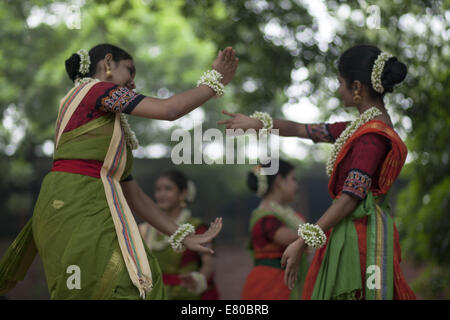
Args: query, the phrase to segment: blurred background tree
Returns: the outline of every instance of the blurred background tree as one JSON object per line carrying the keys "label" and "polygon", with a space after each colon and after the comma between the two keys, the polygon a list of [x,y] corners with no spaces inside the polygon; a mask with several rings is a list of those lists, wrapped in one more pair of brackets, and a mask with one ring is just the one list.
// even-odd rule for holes
{"label": "blurred background tree", "polygon": [[[412,260],[426,269],[412,287],[425,298],[450,298],[450,176],[449,159],[450,91],[448,66],[450,62],[450,6],[448,1],[392,0],[369,1],[243,0],[134,0],[60,1],[38,0],[5,0],[0,3],[0,160],[0,197],[3,208],[0,218],[0,236],[12,238],[31,215],[42,178],[51,166],[54,124],[59,100],[72,85],[65,72],[64,61],[80,48],[88,49],[99,43],[108,42],[121,46],[133,55],[137,69],[137,90],[144,94],[163,98],[192,87],[203,71],[209,68],[218,50],[228,46],[234,46],[241,61],[238,72],[223,99],[214,99],[182,119],[172,122],[129,118],[142,146],[136,151],[135,177],[150,191],[156,174],[170,165],[171,133],[178,128],[193,130],[194,124],[202,122],[203,130],[216,127],[222,109],[249,114],[255,110],[264,110],[275,116],[302,122],[350,120],[356,113],[342,108],[336,90],[338,86],[335,62],[344,50],[356,44],[370,43],[394,54],[409,67],[406,81],[387,97],[386,103],[396,128],[408,145],[409,155],[399,183],[394,186],[401,191],[395,202],[395,217],[400,233],[404,258]],[[247,191],[244,178],[249,166],[218,165],[181,166],[197,183],[200,194],[194,208],[206,218],[221,215],[236,223],[224,227],[224,238],[231,242],[246,236],[248,213],[257,203],[257,199]],[[297,206],[313,222],[327,206],[324,163],[329,147],[293,138],[284,138],[280,141],[282,156],[297,164],[303,187]],[[216,143],[203,145],[205,155],[217,160],[223,152]]]}

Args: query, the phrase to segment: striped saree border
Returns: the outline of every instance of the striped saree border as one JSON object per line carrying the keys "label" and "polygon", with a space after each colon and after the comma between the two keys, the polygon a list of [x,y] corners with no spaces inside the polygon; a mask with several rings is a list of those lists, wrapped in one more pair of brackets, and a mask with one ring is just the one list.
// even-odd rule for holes
{"label": "striped saree border", "polygon": [[[152,290],[152,277],[147,255],[135,221],[121,188],[120,182],[120,178],[125,168],[126,162],[126,144],[123,130],[120,121],[120,114],[116,112],[114,122],[114,127],[111,141],[100,172],[100,176],[104,185],[105,194],[114,224],[119,245],[128,273],[132,282],[137,288],[141,297],[145,299],[146,294]],[[98,82],[98,80],[73,88],[61,101],[56,125],[55,148],[55,153],[59,145],[62,134],[67,124],[82,100],[93,86]],[[102,295],[102,293],[97,291],[95,295]]]}
{"label": "striped saree border", "polygon": [[148,260],[139,230],[124,196],[120,184],[120,178],[124,170],[126,162],[126,143],[123,130],[120,124],[120,114],[116,113],[113,133],[110,145],[101,170],[100,174],[104,187],[107,200],[116,230],[117,235],[122,254],[131,280],[138,289],[141,297],[145,298],[146,293],[150,292],[152,288],[152,276]]}
{"label": "striped saree border", "polygon": [[[368,229],[366,261],[366,287],[365,294],[367,300],[392,300],[394,288],[393,277],[393,221],[389,214],[385,212],[376,202],[375,207],[375,211],[370,215],[369,220]],[[376,284],[375,288],[369,288],[368,283],[369,277],[373,277],[373,274],[369,274],[367,271],[370,266],[376,266]]]}
{"label": "striped saree border", "polygon": [[56,123],[55,138],[55,151],[58,146],[60,141],[60,138],[67,124],[75,111],[83,99],[89,91],[99,80],[94,81],[80,85],[71,89],[67,95],[62,99],[60,105],[57,119]]}

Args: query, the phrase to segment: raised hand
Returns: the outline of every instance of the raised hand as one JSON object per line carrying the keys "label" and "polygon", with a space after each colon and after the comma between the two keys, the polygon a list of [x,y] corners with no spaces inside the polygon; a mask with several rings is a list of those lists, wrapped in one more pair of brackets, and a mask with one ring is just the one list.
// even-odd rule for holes
{"label": "raised hand", "polygon": [[219,51],[217,56],[212,65],[212,68],[219,72],[223,75],[222,84],[226,85],[231,81],[234,76],[238,66],[239,59],[235,55],[235,50],[231,47],[226,47],[223,51]]}
{"label": "raised hand", "polygon": [[205,233],[201,234],[196,234],[190,235],[185,238],[183,243],[187,249],[201,253],[205,253],[214,254],[214,251],[210,248],[205,245],[210,242],[218,235],[222,227],[222,218],[216,218],[214,222],[211,223],[209,229]]}
{"label": "raised hand", "polygon": [[228,112],[224,110],[222,113],[231,117],[231,119],[229,119],[217,121],[217,124],[222,125],[226,125],[226,129],[243,129],[244,131],[248,129],[252,129],[259,130],[263,128],[263,125],[261,121],[257,119],[252,118],[246,115],[239,113],[234,113]]}
{"label": "raised hand", "polygon": [[291,291],[293,289],[298,276],[298,270],[301,257],[305,249],[305,245],[303,240],[300,238],[290,244],[285,250],[281,259],[281,266],[285,267],[284,282],[288,287]]}

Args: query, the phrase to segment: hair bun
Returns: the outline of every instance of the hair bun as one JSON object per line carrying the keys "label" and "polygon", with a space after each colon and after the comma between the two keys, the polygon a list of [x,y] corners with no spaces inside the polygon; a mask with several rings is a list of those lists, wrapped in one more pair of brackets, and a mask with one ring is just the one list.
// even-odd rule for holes
{"label": "hair bun", "polygon": [[405,64],[399,61],[398,61],[396,57],[392,57],[386,62],[383,73],[381,79],[382,85],[386,93],[387,92],[393,92],[393,87],[397,84],[401,83],[405,79],[407,72],[407,68]]}
{"label": "hair bun", "polygon": [[251,191],[256,193],[258,188],[258,180],[254,172],[250,171],[247,176],[247,183],[248,187]]}
{"label": "hair bun", "polygon": [[75,79],[79,72],[80,63],[81,61],[80,57],[77,53],[73,53],[71,57],[66,60],[65,63],[66,71],[69,77],[72,81],[75,81]]}

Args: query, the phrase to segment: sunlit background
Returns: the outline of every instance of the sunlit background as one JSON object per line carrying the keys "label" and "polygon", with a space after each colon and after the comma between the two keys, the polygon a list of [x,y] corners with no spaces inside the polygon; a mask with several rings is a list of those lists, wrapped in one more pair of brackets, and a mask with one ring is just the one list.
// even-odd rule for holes
{"label": "sunlit background", "polygon": [[[409,67],[405,82],[386,98],[386,105],[397,131],[409,146],[407,164],[394,188],[395,220],[400,232],[405,267],[413,288],[421,298],[450,298],[450,225],[449,208],[450,190],[449,159],[450,91],[448,66],[450,62],[450,10],[448,1],[392,0],[371,1],[241,0],[236,1],[188,0],[113,0],[83,1],[5,0],[0,3],[0,161],[3,169],[0,173],[2,212],[0,216],[0,253],[4,252],[31,215],[43,176],[52,165],[54,125],[59,101],[72,85],[65,72],[64,61],[80,48],[88,49],[99,43],[109,42],[127,50],[134,58],[137,69],[136,83],[138,92],[163,99],[193,87],[203,72],[209,68],[219,49],[232,45],[240,59],[239,70],[222,99],[214,99],[182,118],[172,122],[129,118],[141,146],[134,153],[136,162],[133,175],[151,196],[153,192],[153,181],[162,170],[175,167],[170,157],[173,147],[179,142],[170,140],[175,129],[189,130],[194,135],[195,126],[201,124],[203,132],[212,128],[225,129],[216,125],[216,121],[226,118],[222,110],[250,114],[257,110],[269,112],[275,117],[306,123],[344,121],[353,119],[357,113],[343,108],[338,93],[336,62],[341,52],[355,44],[370,43],[394,54]],[[179,166],[197,185],[199,196],[191,209],[206,220],[222,215],[226,222],[218,243],[223,249],[221,258],[241,267],[231,274],[218,272],[219,284],[229,282],[234,285],[222,288],[224,298],[239,298],[241,284],[251,263],[245,252],[249,214],[259,200],[247,190],[245,176],[256,159],[257,145],[249,139],[244,152],[247,162],[243,165],[219,165],[225,162],[225,134],[223,141],[202,142],[201,151],[205,158],[218,163]],[[326,187],[325,163],[331,146],[294,138],[280,138],[280,156],[296,164],[301,190],[293,206],[314,222],[330,203]],[[25,280],[29,289],[18,288],[8,298],[47,299],[48,293],[42,271],[36,261],[34,278]]]}

